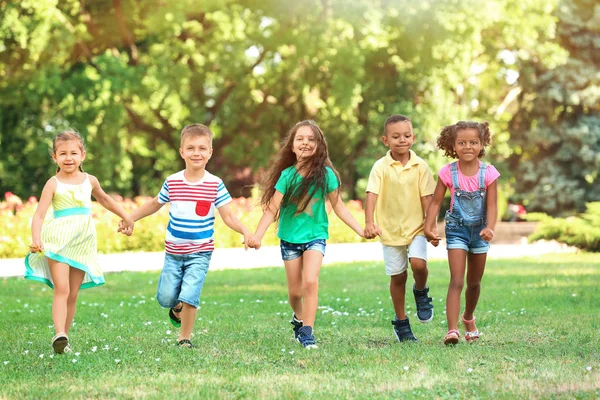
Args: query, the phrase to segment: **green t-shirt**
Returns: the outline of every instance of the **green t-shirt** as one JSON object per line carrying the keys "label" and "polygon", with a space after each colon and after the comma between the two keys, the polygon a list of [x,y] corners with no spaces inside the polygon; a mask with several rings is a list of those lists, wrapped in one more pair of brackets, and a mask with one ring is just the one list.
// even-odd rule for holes
{"label": "green t-shirt", "polygon": [[[297,204],[289,203],[288,204],[282,203],[278,231],[278,237],[282,240],[292,243],[299,244],[307,243],[313,240],[320,239],[328,239],[328,218],[325,205],[325,196],[321,193],[315,193],[315,187],[311,186],[309,190],[309,194],[316,195],[308,204],[305,210],[297,215]],[[279,179],[275,185],[275,189],[284,195],[300,184],[303,178],[297,171],[294,165],[282,171]],[[328,195],[339,187],[339,182],[332,169],[326,166],[326,191]]]}

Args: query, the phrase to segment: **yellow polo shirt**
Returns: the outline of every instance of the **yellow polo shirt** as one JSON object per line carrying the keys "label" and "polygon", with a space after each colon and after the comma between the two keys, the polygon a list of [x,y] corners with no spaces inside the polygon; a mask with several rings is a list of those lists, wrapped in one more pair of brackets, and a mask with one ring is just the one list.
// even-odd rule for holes
{"label": "yellow polo shirt", "polygon": [[381,242],[386,245],[399,246],[410,244],[415,236],[424,234],[424,214],[421,203],[421,197],[432,195],[435,189],[435,185],[432,173],[426,162],[410,149],[410,159],[404,167],[401,162],[393,159],[390,151],[375,163],[370,173],[366,191],[378,195],[375,211],[376,222],[382,231]]}

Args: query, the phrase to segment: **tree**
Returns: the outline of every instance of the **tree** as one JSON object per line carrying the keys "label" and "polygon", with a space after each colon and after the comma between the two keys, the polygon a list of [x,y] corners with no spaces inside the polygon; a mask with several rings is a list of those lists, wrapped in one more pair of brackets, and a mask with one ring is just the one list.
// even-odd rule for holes
{"label": "tree", "polygon": [[525,202],[530,211],[542,211],[552,215],[567,214],[585,210],[585,203],[600,199],[599,171],[600,165],[600,63],[600,4],[592,0],[564,0],[557,9],[558,21],[557,40],[570,56],[562,63],[552,68],[548,68],[540,64],[539,60],[532,60],[521,76],[523,91],[519,97],[519,110],[511,121],[511,144],[516,149],[510,159],[510,165],[515,177],[515,197]]}

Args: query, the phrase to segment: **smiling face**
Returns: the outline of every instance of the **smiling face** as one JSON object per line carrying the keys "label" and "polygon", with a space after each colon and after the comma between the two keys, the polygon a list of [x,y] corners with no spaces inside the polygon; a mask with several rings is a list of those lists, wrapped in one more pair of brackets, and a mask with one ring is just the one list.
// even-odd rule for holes
{"label": "smiling face", "polygon": [[385,129],[385,134],[382,138],[383,144],[390,148],[391,154],[395,160],[399,160],[405,157],[409,153],[414,141],[414,134],[412,128],[412,124],[408,121],[400,121],[394,123],[388,124]]}
{"label": "smiling face", "polygon": [[308,126],[302,126],[297,130],[294,138],[292,144],[292,151],[296,156],[298,163],[309,158],[314,154],[317,147],[317,141],[314,134],[313,130]]}
{"label": "smiling face", "polygon": [[478,158],[482,150],[482,144],[478,130],[474,129],[461,129],[456,132],[456,138],[453,147],[458,156],[459,160],[469,162]]}
{"label": "smiling face", "polygon": [[60,171],[69,174],[78,171],[80,166],[85,159],[86,154],[82,147],[82,144],[77,140],[61,140],[56,142],[54,152],[52,155],[53,160],[55,161],[60,169]]}
{"label": "smiling face", "polygon": [[184,159],[186,165],[186,169],[200,170],[205,168],[212,155],[212,148],[210,138],[206,135],[190,135],[185,137],[182,143],[182,147],[179,149],[181,157]]}

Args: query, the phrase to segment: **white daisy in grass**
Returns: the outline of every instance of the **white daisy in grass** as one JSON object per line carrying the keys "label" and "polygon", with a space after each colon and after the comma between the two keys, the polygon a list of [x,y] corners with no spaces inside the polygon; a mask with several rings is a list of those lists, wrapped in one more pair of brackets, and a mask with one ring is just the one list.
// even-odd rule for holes
{"label": "white daisy in grass", "polygon": [[9,364],[9,361],[4,361],[4,365],[5,365]]}
{"label": "white daisy in grass", "polygon": [[29,352],[29,350],[25,350],[23,353],[23,355],[27,355]]}
{"label": "white daisy in grass", "polygon": [[115,346],[114,351],[117,351],[118,349],[118,347],[116,347]]}
{"label": "white daisy in grass", "polygon": [[113,360],[116,362],[114,363],[118,363],[117,364],[121,362],[121,361],[122,360],[118,359]]}
{"label": "white daisy in grass", "polygon": [[171,330],[167,330],[166,333],[168,335],[169,335],[173,332]]}
{"label": "white daisy in grass", "polygon": [[294,354],[294,351],[290,351],[289,354],[292,355]]}
{"label": "white daisy in grass", "polygon": [[403,368],[406,372],[407,370],[408,372],[409,368],[408,366],[404,366]]}
{"label": "white daisy in grass", "polygon": [[156,358],[155,360],[156,362],[160,362],[161,359],[160,358]]}
{"label": "white daisy in grass", "polygon": [[586,370],[589,371],[593,370],[592,369],[592,367],[590,366],[586,366]]}
{"label": "white daisy in grass", "polygon": [[138,353],[141,354],[144,352],[142,350],[138,350]]}
{"label": "white daisy in grass", "polygon": [[472,368],[468,368],[467,371],[469,373],[470,373],[474,370]]}
{"label": "white daisy in grass", "polygon": [[77,359],[72,359],[72,363],[77,363]]}
{"label": "white daisy in grass", "polygon": [[578,294],[574,293],[573,292],[572,297],[577,297],[577,295]]}
{"label": "white daisy in grass", "polygon": [[96,352],[97,350],[97,346],[93,346],[91,349],[92,352]]}
{"label": "white daisy in grass", "polygon": [[54,354],[50,354],[49,356],[51,359],[54,358]]}
{"label": "white daisy in grass", "polygon": [[240,302],[244,302],[244,299],[240,299]]}
{"label": "white daisy in grass", "polygon": [[40,358],[44,358],[44,354],[40,354],[39,357]]}
{"label": "white daisy in grass", "polygon": [[74,353],[75,356],[78,356],[82,353],[79,352]]}
{"label": "white daisy in grass", "polygon": [[103,347],[103,351],[104,350],[106,351],[110,349],[110,346],[106,345]]}
{"label": "white daisy in grass", "polygon": [[287,350],[284,348],[282,348],[281,351],[284,352]]}

